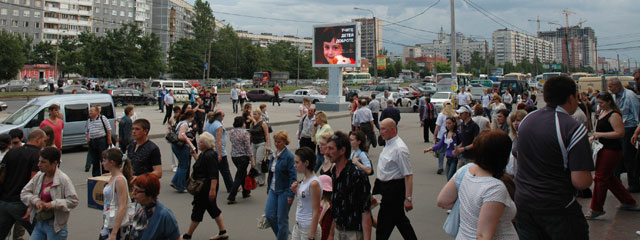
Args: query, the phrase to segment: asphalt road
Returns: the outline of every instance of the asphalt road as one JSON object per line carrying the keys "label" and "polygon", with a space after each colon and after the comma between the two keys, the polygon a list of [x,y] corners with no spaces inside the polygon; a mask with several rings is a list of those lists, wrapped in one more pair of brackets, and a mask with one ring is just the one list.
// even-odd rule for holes
{"label": "asphalt road", "polygon": [[[447,237],[442,228],[447,213],[436,206],[436,198],[446,180],[444,175],[436,175],[437,159],[431,154],[423,154],[422,149],[430,146],[434,143],[423,143],[422,138],[422,130],[417,122],[417,113],[403,113],[399,126],[399,134],[408,146],[411,152],[410,156],[414,174],[414,209],[407,214],[410,219],[419,239],[446,239]],[[69,175],[75,186],[80,200],[79,206],[71,211],[69,223],[69,239],[94,239],[98,236],[102,223],[101,211],[87,207],[87,179],[91,174],[83,172],[86,155],[85,148],[66,149],[62,157],[62,170]],[[261,230],[256,228],[256,218],[264,212],[266,197],[265,188],[261,187],[252,192],[252,197],[247,199],[238,198],[239,203],[235,205],[226,205],[227,194],[221,182],[217,203],[221,209],[227,230],[233,239],[275,239],[271,229]],[[618,203],[610,193],[604,209],[608,213],[597,221],[589,221],[591,238],[596,239],[612,238],[611,234],[619,234],[613,239],[636,239],[634,234],[640,224],[638,213],[619,211],[614,208]],[[159,201],[172,210],[179,224],[181,232],[185,232],[190,222],[192,196],[187,193],[178,193],[168,186],[174,174],[171,170],[171,149],[164,139],[152,139],[160,148],[162,153],[163,175],[161,182],[162,186]],[[219,231],[210,216],[206,216],[194,234],[194,239],[207,239]],[[349,117],[328,120],[329,124],[336,130],[349,131]],[[298,128],[296,124],[274,126],[274,131],[284,130],[293,136]],[[370,156],[375,167],[378,155],[382,148],[370,149]],[[296,203],[294,202],[289,213],[290,229],[295,222],[295,211]],[[590,199],[579,199],[585,212],[588,208]],[[390,239],[402,239],[399,233],[396,229]],[[294,139],[289,146],[290,151],[297,148],[297,143]],[[237,170],[230,162],[232,175]],[[234,116],[228,114],[225,121],[230,121]],[[228,153],[232,146],[227,143]],[[379,208],[373,211],[376,217]],[[639,200],[640,194],[634,194]],[[372,184],[375,177],[370,177]],[[160,124],[153,121],[152,125]]]}

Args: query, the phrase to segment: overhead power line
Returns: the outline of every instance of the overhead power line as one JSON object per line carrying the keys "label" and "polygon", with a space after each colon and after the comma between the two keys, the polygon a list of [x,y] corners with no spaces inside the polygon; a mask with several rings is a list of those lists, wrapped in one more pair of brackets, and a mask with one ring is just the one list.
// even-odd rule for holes
{"label": "overhead power line", "polygon": [[379,19],[384,22],[391,23],[388,25],[394,25],[405,28],[417,31],[429,33],[436,34],[438,34],[438,32],[428,30],[420,29],[399,24],[395,23],[382,19]]}
{"label": "overhead power line", "polygon": [[226,15],[236,16],[243,17],[259,19],[268,20],[282,21],[295,22],[314,23],[318,24],[321,23],[325,23],[323,22],[313,21],[294,19],[287,19],[279,18],[265,17],[248,15],[232,13],[217,11],[211,11],[214,13]]}
{"label": "overhead power line", "polygon": [[640,42],[640,40],[635,40],[631,41],[621,42],[608,44],[598,45],[598,47],[610,46],[619,45],[631,43]]}
{"label": "overhead power line", "polygon": [[[440,2],[440,0],[437,0],[436,2],[431,5],[421,12],[411,17],[395,22],[394,24],[401,23],[415,18],[419,16],[424,14],[425,13]],[[386,26],[391,24],[386,24],[382,26]]]}
{"label": "overhead power line", "polygon": [[[494,18],[499,19],[499,20],[508,25],[512,26],[512,27],[530,35],[534,35],[533,34],[524,29],[514,25],[500,17],[488,11],[481,6],[477,4],[471,0],[463,0],[475,9],[480,12],[484,15],[488,17],[490,14],[493,18],[489,18],[493,21],[497,23],[497,22]],[[499,25],[506,27],[504,24],[499,23]]]}

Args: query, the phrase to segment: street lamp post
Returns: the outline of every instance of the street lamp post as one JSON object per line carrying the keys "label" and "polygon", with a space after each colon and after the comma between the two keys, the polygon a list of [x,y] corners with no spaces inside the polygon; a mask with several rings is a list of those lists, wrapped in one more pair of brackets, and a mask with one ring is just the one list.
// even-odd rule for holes
{"label": "street lamp post", "polygon": [[377,81],[378,74],[377,63],[377,56],[378,52],[377,43],[377,27],[375,15],[373,11],[369,9],[354,7],[354,10],[359,10],[368,11],[372,14],[373,22],[373,35],[374,49],[374,53],[372,58],[374,69],[374,75]]}
{"label": "street lamp post", "polygon": [[[59,72],[57,66],[58,60],[58,56],[60,40],[60,34],[57,35],[56,46],[55,63],[54,67],[55,75],[55,80],[58,81],[59,79]],[[66,33],[65,29],[64,31],[63,29],[62,33]]]}

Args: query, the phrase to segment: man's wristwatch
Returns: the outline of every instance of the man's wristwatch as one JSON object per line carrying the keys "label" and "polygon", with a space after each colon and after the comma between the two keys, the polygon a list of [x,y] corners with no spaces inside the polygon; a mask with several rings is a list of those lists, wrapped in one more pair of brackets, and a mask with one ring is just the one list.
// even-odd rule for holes
{"label": "man's wristwatch", "polygon": [[412,202],[412,197],[406,197],[406,199],[408,202]]}

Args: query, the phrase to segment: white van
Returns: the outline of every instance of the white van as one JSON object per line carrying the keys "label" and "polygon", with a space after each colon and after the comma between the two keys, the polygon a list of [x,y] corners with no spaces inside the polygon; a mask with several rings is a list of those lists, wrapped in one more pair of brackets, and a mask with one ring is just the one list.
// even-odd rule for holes
{"label": "white van", "polygon": [[173,90],[176,103],[177,102],[189,102],[189,93],[191,90],[191,84],[184,80],[152,80],[150,87],[152,95],[157,98],[158,96],[158,90],[164,86],[168,90]]}
{"label": "white van", "polygon": [[0,123],[0,133],[7,133],[13,129],[18,128],[23,130],[25,138],[29,135],[32,130],[39,128],[40,123],[49,115],[48,107],[53,104],[60,104],[60,111],[63,115],[64,125],[62,140],[62,147],[68,147],[88,144],[85,137],[87,120],[89,117],[89,107],[97,105],[101,106],[101,114],[108,118],[112,129],[115,129],[115,111],[113,101],[111,95],[107,94],[64,94],[62,95],[56,95],[44,96],[33,99],[21,108]]}

